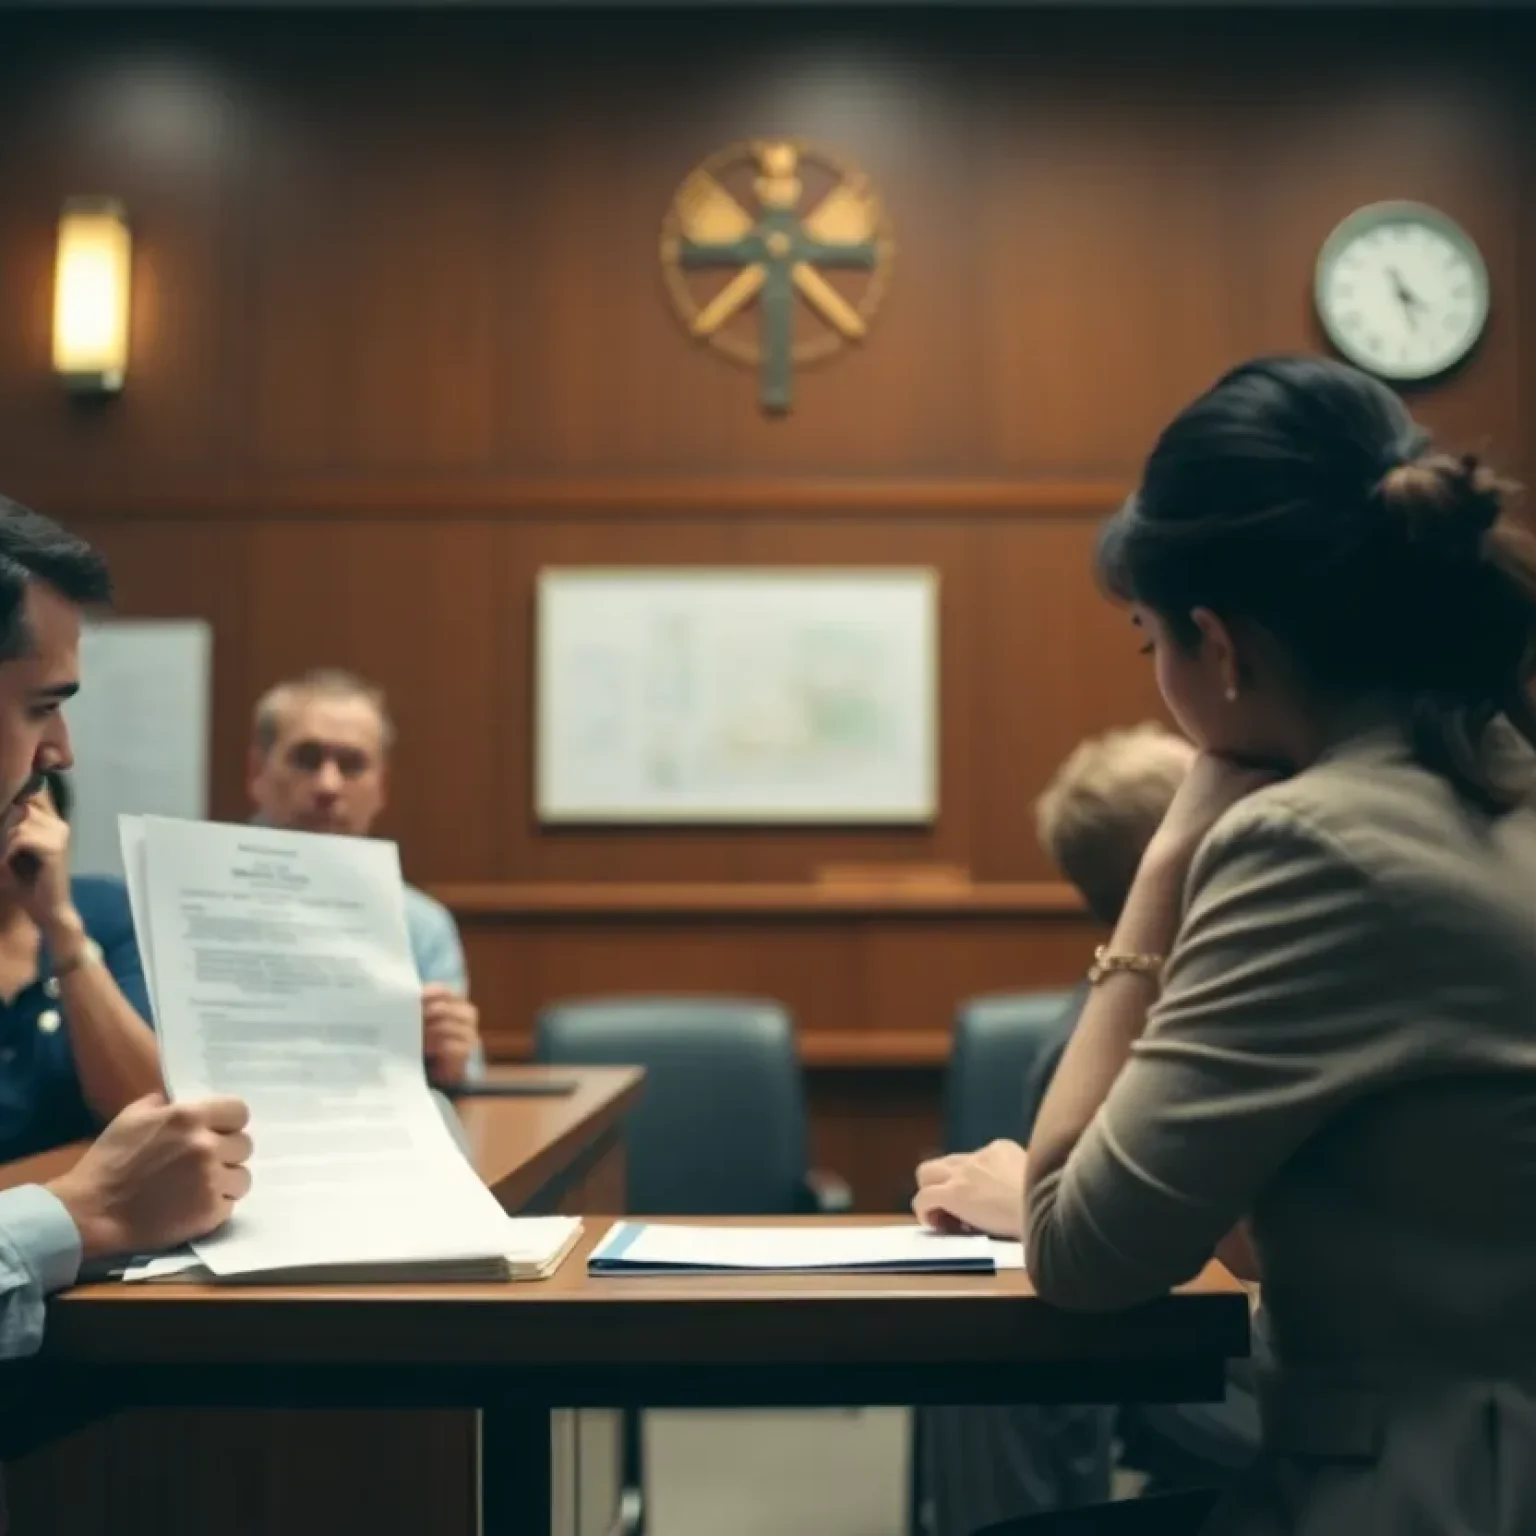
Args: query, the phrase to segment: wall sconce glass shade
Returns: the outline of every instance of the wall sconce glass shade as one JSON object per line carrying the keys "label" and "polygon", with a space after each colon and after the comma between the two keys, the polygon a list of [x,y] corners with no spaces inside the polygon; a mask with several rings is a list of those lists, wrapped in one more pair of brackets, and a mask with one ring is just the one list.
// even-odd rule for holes
{"label": "wall sconce glass shade", "polygon": [[132,241],[122,204],[108,198],[74,198],[64,204],[58,232],[53,333],[53,368],[69,389],[93,393],[114,393],[122,389],[128,365]]}

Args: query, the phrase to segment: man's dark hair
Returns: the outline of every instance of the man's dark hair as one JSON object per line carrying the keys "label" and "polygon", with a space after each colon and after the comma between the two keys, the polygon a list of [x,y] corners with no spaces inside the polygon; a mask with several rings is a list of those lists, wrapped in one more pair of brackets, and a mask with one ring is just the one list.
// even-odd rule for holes
{"label": "man's dark hair", "polygon": [[106,561],[89,544],[42,515],[0,496],[0,661],[26,655],[33,641],[24,619],[27,588],[33,582],[45,582],[69,601],[81,607],[107,605],[112,599],[112,585]]}

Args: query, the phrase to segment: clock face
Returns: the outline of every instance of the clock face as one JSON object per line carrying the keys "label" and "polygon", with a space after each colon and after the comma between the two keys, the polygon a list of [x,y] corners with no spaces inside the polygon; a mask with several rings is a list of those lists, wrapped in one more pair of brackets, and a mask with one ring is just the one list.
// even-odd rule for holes
{"label": "clock face", "polygon": [[1430,208],[1413,203],[1384,203],[1361,209],[1344,221],[1330,236],[1318,258],[1315,302],[1329,340],[1347,360],[1381,377],[1401,381],[1425,380],[1445,372],[1470,354],[1485,326],[1489,307],[1489,285],[1485,266],[1475,244],[1452,220]]}

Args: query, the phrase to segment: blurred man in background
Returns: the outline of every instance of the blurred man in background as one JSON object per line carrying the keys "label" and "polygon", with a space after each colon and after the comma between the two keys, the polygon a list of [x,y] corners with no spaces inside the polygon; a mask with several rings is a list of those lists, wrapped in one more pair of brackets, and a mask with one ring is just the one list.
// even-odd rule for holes
{"label": "blurred man in background", "polygon": [[[259,700],[254,713],[247,786],[260,823],[289,830],[368,837],[387,800],[388,759],[394,733],[383,690],[345,671],[324,668],[275,685]],[[405,912],[412,951],[422,986],[423,1050],[429,1077],[436,1086],[451,1090],[478,1076],[483,1068],[477,1007],[469,1000],[467,971],[458,931],[449,910],[424,892],[405,885]]]}

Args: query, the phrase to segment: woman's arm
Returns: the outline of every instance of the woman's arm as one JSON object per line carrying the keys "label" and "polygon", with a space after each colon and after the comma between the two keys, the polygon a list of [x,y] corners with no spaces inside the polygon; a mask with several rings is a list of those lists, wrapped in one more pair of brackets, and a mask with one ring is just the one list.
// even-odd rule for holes
{"label": "woman's arm", "polygon": [[[1169,957],[1178,936],[1184,893],[1194,858],[1215,825],[1235,804],[1275,779],[1269,770],[1248,768],[1204,753],[1192,764],[1141,860],[1108,949],[1119,956]],[[1111,971],[1090,994],[1070,1043],[1040,1108],[1030,1143],[1030,1187],[1059,1171],[1107,1098],[1144,1029],[1157,993],[1158,979],[1141,971]]]}
{"label": "woman's arm", "polygon": [[[1236,812],[1203,850],[1190,879],[1190,905],[1167,969],[1164,991],[1149,1016],[1135,977],[1115,976],[1100,987],[1093,1032],[1071,1048],[1042,1111],[1043,1157],[1029,1163],[1026,1227],[1031,1277],[1040,1295],[1062,1306],[1112,1309],[1146,1300],[1197,1273],[1295,1149],[1359,1093],[1390,1079],[1409,1058],[1395,1002],[1418,983],[1404,972],[1405,959],[1423,951],[1384,913],[1383,898],[1335,844],[1279,807]],[[1145,890],[1127,920],[1140,922],[1159,907]]]}
{"label": "woman's arm", "polygon": [[[1156,994],[1156,980],[1137,972],[1119,971],[1104,977],[1091,993],[1042,1102],[1029,1142],[1029,1174],[1031,1184],[1060,1169],[1104,1102],[1143,1030]],[[1183,856],[1153,845],[1143,861],[1109,946],[1110,953],[1167,956],[1178,932],[1180,903],[1188,865]]]}

